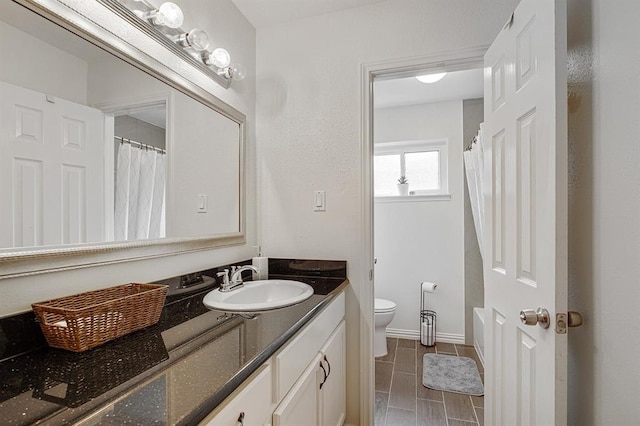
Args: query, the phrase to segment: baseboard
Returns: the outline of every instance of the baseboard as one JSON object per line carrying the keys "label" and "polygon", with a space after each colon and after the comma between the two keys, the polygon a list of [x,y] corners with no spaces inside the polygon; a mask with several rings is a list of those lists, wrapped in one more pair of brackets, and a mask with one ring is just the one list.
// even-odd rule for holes
{"label": "baseboard", "polygon": [[419,340],[420,336],[419,332],[415,330],[396,329],[390,328],[386,328],[386,336],[388,337],[401,338],[411,340]]}
{"label": "baseboard", "polygon": [[[420,333],[416,330],[396,329],[390,328],[386,328],[386,336],[391,337],[400,338],[412,340],[420,340]],[[465,343],[465,339],[464,335],[455,334],[447,333],[436,333],[436,342],[450,343],[464,345]]]}

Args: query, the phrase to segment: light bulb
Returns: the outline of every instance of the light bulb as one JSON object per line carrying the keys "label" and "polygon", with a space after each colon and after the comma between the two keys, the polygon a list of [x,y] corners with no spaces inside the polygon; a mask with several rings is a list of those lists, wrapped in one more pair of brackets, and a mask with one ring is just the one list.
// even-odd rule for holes
{"label": "light bulb", "polygon": [[221,48],[217,48],[211,52],[204,52],[202,57],[205,64],[214,66],[221,69],[228,67],[230,63],[231,58],[229,53],[225,49]]}
{"label": "light bulb", "polygon": [[197,28],[190,31],[187,35],[187,40],[189,44],[194,50],[198,51],[202,51],[206,50],[209,46],[209,41],[208,34],[203,30]]}
{"label": "light bulb", "polygon": [[209,45],[209,39],[207,33],[203,30],[195,28],[188,33],[179,35],[172,38],[174,41],[184,47],[190,47],[197,51],[203,51],[207,49]]}
{"label": "light bulb", "polygon": [[434,83],[442,79],[447,73],[448,72],[444,72],[440,73],[437,73],[424,75],[416,76],[416,79],[423,83]]}
{"label": "light bulb", "polygon": [[241,64],[235,63],[229,66],[227,70],[227,73],[231,79],[239,81],[242,80],[246,77],[246,69]]}
{"label": "light bulb", "polygon": [[149,18],[154,25],[162,25],[171,28],[179,28],[182,24],[184,20],[184,16],[180,8],[175,4],[170,2],[166,2],[161,4],[159,8],[149,14]]}

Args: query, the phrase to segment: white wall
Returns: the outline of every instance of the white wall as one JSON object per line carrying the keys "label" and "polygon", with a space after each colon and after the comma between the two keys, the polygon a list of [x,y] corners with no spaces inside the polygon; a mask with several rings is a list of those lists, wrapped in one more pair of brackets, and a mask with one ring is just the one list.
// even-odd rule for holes
{"label": "white wall", "polygon": [[[212,35],[217,46],[224,46],[238,62],[242,63],[247,69],[247,78],[240,82],[234,82],[228,90],[214,84],[211,92],[247,115],[247,205],[247,242],[244,246],[229,247],[162,258],[82,269],[0,280],[0,316],[6,316],[31,309],[30,304],[37,301],[128,282],[148,282],[207,268],[216,265],[243,260],[255,255],[256,236],[255,139],[255,30],[229,0],[221,0],[213,2],[190,1],[178,1],[186,16],[185,26],[198,24]],[[38,72],[44,72],[45,68],[41,66]]]}
{"label": "white wall", "polygon": [[427,297],[428,308],[437,312],[437,337],[442,341],[463,343],[465,331],[464,318],[464,247],[462,134],[463,126],[462,100],[400,107],[374,109],[374,143],[413,140],[448,139],[448,174],[450,201],[432,201],[376,202],[374,208],[374,246],[377,263],[375,267],[375,296],[394,301],[397,305],[396,315],[387,330],[390,335],[417,337],[419,333],[420,285],[422,281],[436,282],[438,286],[435,293]]}
{"label": "white wall", "polygon": [[0,80],[9,83],[25,88],[53,95],[77,103],[86,104],[87,96],[88,64],[84,61],[39,39],[12,26],[0,21],[0,57],[2,61],[0,67]]}
{"label": "white wall", "polygon": [[[210,233],[221,234],[239,231],[240,200],[238,190],[239,184],[239,156],[238,141],[240,129],[238,124],[219,114],[213,114],[209,108],[199,104],[194,105],[194,101],[179,92],[172,97],[172,117],[176,124],[171,129],[170,164],[172,169],[167,188],[167,235],[177,237],[202,235],[203,229]],[[205,214],[197,211],[198,195],[207,195]]]}
{"label": "white wall", "polygon": [[114,132],[115,136],[119,136],[159,148],[166,149],[166,133],[165,129],[128,115],[116,116],[114,120]]}
{"label": "white wall", "polygon": [[640,34],[637,28],[637,18],[640,14],[640,3],[635,0],[569,0],[569,132],[570,172],[569,223],[570,309],[582,311],[585,317],[585,325],[569,332],[569,425],[625,425],[638,424],[640,413],[638,398],[640,379],[640,324],[635,317],[640,303],[640,145],[639,141],[640,129]]}
{"label": "white wall", "polygon": [[[362,225],[363,192],[361,179],[360,76],[362,64],[431,54],[489,44],[502,27],[518,0],[389,0],[371,5],[261,29],[257,33],[258,95],[257,99],[260,225],[266,255],[347,259],[351,285],[347,292],[347,321],[348,423],[359,422],[359,322],[373,313],[361,311],[358,299],[363,286],[369,283],[363,271],[370,260],[361,258],[364,232]],[[327,190],[327,212],[314,212],[312,208],[313,189]]]}

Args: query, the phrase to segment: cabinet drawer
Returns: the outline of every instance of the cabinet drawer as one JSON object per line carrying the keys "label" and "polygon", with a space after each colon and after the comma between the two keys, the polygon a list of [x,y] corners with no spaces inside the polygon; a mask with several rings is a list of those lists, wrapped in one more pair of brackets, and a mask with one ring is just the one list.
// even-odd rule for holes
{"label": "cabinet drawer", "polygon": [[342,292],[313,321],[299,332],[288,345],[275,356],[275,400],[279,401],[284,397],[295,382],[309,365],[309,360],[313,359],[327,340],[333,331],[342,320],[345,313],[345,296]]}
{"label": "cabinet drawer", "polygon": [[248,379],[231,395],[201,423],[201,425],[216,426],[237,426],[239,423],[239,418],[244,412],[242,421],[245,426],[262,426],[269,423],[273,409],[271,394],[272,384],[271,379],[272,375],[271,366],[267,364],[261,367],[253,376]]}

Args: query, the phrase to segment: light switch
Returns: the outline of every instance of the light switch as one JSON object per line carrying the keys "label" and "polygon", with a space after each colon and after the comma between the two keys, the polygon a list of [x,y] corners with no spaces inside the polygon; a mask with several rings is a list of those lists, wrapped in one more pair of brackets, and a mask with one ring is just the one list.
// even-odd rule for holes
{"label": "light switch", "polygon": [[198,207],[197,212],[200,213],[206,213],[207,211],[207,195],[205,194],[201,194],[199,195],[198,196]]}
{"label": "light switch", "polygon": [[326,211],[326,191],[314,191],[314,211]]}

